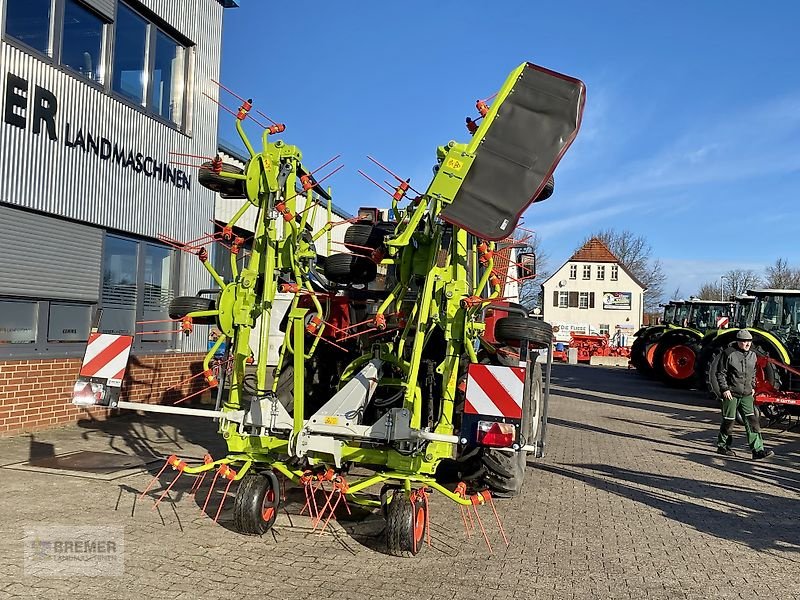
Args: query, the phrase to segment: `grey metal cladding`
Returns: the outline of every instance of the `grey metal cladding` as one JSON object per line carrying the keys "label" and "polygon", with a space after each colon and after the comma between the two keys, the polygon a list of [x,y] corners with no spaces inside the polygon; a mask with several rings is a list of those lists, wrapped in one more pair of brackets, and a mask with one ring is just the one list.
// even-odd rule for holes
{"label": "grey metal cladding", "polygon": [[100,229],[5,206],[0,204],[0,295],[85,301],[96,302],[99,296],[103,233]]}
{"label": "grey metal cladding", "polygon": [[114,20],[116,8],[117,0],[80,0],[78,1],[86,5],[102,16],[110,22]]}
{"label": "grey metal cladding", "polygon": [[475,158],[451,204],[442,211],[442,219],[464,228],[485,239],[498,240],[508,237],[512,232],[521,214],[538,195],[576,134],[580,124],[585,89],[582,82],[528,64],[498,110],[497,115],[475,153]]}

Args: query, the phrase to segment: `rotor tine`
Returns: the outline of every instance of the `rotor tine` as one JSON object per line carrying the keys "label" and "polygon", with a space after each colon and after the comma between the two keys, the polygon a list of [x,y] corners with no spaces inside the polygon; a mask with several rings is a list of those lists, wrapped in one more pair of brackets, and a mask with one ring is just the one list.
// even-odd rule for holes
{"label": "rotor tine", "polygon": [[510,545],[500,518],[495,506],[493,502],[491,494],[488,496],[488,500],[493,512],[503,539],[507,547],[511,546]]}
{"label": "rotor tine", "polygon": [[150,482],[142,493],[140,494],[139,499],[142,499],[153,485],[158,480],[165,470],[169,465],[169,459],[170,458],[166,459],[164,464],[156,476],[153,477]]}
{"label": "rotor tine", "polygon": [[181,475],[182,475],[183,471],[181,469],[176,475],[168,486],[155,502],[151,510],[156,508],[158,505],[168,493],[173,486]]}
{"label": "rotor tine", "polygon": [[219,471],[217,470],[213,479],[205,500],[203,507],[201,509],[201,514],[205,514],[206,510],[209,500],[214,488],[219,475]]}
{"label": "rotor tine", "polygon": [[489,550],[490,555],[493,555],[493,551],[485,529],[483,525],[482,521],[477,510],[477,506],[473,503],[473,509],[476,518],[479,525],[485,541]]}
{"label": "rotor tine", "polygon": [[222,508],[227,497],[228,492],[234,480],[235,479],[230,478],[222,494],[222,498],[221,499],[216,513],[214,519],[214,523],[217,523],[222,510]]}
{"label": "rotor tine", "polygon": [[334,493],[339,493],[336,502],[331,506],[330,511],[328,517],[319,531],[320,536],[323,534],[325,529],[330,521],[333,516],[334,518],[335,510],[336,508],[343,497],[343,494],[338,490],[334,490],[331,495]]}

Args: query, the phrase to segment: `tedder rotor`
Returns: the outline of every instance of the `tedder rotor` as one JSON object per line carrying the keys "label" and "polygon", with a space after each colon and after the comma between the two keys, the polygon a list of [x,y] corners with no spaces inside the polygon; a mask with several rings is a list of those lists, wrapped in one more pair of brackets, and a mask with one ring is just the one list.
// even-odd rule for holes
{"label": "tedder rotor", "polygon": [[[189,332],[192,323],[214,323],[220,334],[202,364],[208,384],[218,385],[211,360],[226,343],[232,365],[226,392],[215,411],[110,400],[113,407],[216,418],[228,455],[193,466],[172,455],[164,466],[180,473],[213,474],[229,488],[234,481],[233,527],[243,534],[263,534],[273,525],[281,497],[278,476],[303,486],[315,527],[324,528],[336,508],[352,503],[384,509],[388,550],[395,555],[417,554],[428,530],[428,494],[435,490],[465,508],[492,502],[492,495],[514,495],[521,489],[528,452],[538,457],[544,454],[550,360],[542,373],[538,350],[552,348],[552,328],[504,299],[505,272],[497,266],[505,250],[506,271],[519,216],[529,205],[552,194],[552,173],[579,131],[585,95],[583,82],[525,62],[512,72],[491,102],[477,102],[479,117],[466,119],[471,141],[439,146],[432,180],[424,192],[416,192],[407,180],[396,177],[390,220],[357,221],[345,234],[346,252],[319,258],[314,243],[329,232],[331,223],[316,232],[310,228],[309,210],[330,199],[303,163],[299,148],[272,138],[283,126],[266,129],[258,152],[241,127],[252,105],[244,101],[234,123],[250,157],[242,170],[215,160],[201,169],[200,183],[244,202],[220,235],[232,251],[232,279],[226,282],[211,265],[204,247],[196,253],[219,288],[215,298],[185,297],[174,300],[170,313]],[[252,252],[241,270],[235,257],[244,242],[233,234],[238,221],[250,206],[257,210]],[[271,319],[278,318],[285,333],[276,366],[266,361]],[[293,294],[286,317],[274,313],[277,292]],[[251,343],[257,343],[259,360],[253,365]],[[378,495],[366,493],[372,486],[382,486]]]}

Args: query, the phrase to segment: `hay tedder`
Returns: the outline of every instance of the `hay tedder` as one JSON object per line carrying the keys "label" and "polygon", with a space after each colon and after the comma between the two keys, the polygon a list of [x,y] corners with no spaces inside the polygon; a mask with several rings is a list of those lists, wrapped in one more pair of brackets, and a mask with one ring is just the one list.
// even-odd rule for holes
{"label": "hay tedder", "polygon": [[[202,166],[200,182],[226,196],[243,198],[242,208],[221,231],[221,241],[231,249],[232,280],[226,281],[214,270],[204,247],[196,253],[220,289],[215,298],[184,297],[174,300],[170,313],[188,332],[192,324],[213,323],[221,334],[203,362],[203,375],[211,387],[218,384],[211,362],[226,343],[232,372],[216,410],[113,401],[114,407],[216,418],[228,449],[228,456],[193,466],[172,455],[161,470],[177,471],[159,497],[163,497],[181,474],[211,475],[233,489],[233,528],[245,534],[261,534],[273,527],[281,496],[278,476],[302,486],[315,528],[323,529],[337,508],[349,510],[348,503],[384,509],[388,552],[397,555],[417,554],[429,528],[428,496],[434,489],[465,509],[492,503],[492,495],[514,495],[522,487],[527,455],[541,456],[544,450],[550,363],[537,364],[537,350],[552,346],[552,328],[505,301],[494,243],[511,237],[524,209],[552,193],[552,172],[578,133],[586,90],[580,81],[525,62],[512,72],[493,100],[477,102],[478,117],[466,119],[471,141],[438,147],[433,178],[424,193],[415,191],[408,180],[396,176],[390,221],[360,221],[348,228],[343,242],[349,251],[319,258],[314,243],[330,229],[311,230],[309,212],[330,199],[303,163],[299,148],[272,138],[284,129],[275,125],[266,129],[258,152],[241,127],[253,105],[244,100],[234,123],[250,156],[243,170],[216,160]],[[285,334],[276,365],[267,365],[270,323],[278,291],[294,295],[281,327]],[[244,241],[234,235],[236,223],[251,205],[258,211],[251,253],[242,269],[235,258]],[[507,315],[493,320],[490,333],[483,317],[489,309]],[[252,343],[257,343],[259,360],[252,366]],[[381,485],[379,494],[366,492]]]}

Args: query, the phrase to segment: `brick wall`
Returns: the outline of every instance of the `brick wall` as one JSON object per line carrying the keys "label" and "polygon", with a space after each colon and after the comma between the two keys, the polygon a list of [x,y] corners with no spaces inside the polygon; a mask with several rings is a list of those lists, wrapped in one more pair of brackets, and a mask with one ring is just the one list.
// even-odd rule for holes
{"label": "brick wall", "polygon": [[[49,428],[86,419],[104,419],[119,412],[101,408],[84,409],[71,405],[73,387],[81,364],[81,359],[62,359],[0,361],[0,436],[4,436]],[[121,400],[152,403],[171,403],[206,386],[202,377],[197,377],[173,389],[168,389],[202,370],[202,354],[188,354],[173,353],[167,354],[131,357],[123,384]]]}

